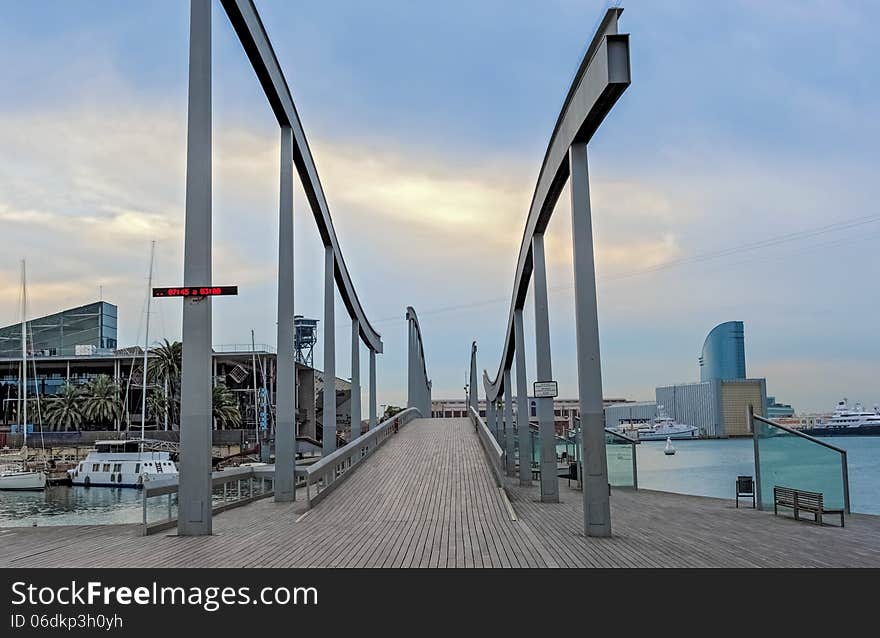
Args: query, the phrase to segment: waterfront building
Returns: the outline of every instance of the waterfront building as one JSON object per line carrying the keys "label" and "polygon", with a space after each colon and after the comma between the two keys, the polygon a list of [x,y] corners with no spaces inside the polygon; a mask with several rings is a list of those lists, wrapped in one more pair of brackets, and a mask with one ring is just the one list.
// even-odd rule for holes
{"label": "waterfront building", "polygon": [[662,386],[655,389],[656,405],[663,405],[666,414],[680,423],[696,426],[702,436],[716,438],[750,435],[746,414],[748,406],[752,406],[755,414],[766,417],[769,405],[766,390],[766,380],[762,378],[746,378],[744,338],[744,324],[740,321],[729,321],[715,326],[706,337],[699,360],[701,381],[697,382]]}
{"label": "waterfront building", "polygon": [[[50,315],[27,320],[28,333],[27,338],[28,356],[70,356],[112,352],[117,346],[117,306],[104,301],[97,301],[92,303],[58,312]],[[21,323],[0,328],[0,357],[21,359]]]}
{"label": "waterfront building", "polygon": [[[141,412],[143,349],[139,346],[117,348],[117,305],[104,301],[99,301],[28,320],[28,396],[46,399],[59,393],[65,384],[84,385],[105,374],[119,385],[122,409],[111,426],[113,430],[139,429],[145,419]],[[236,398],[242,419],[240,429],[255,430],[258,423],[269,428],[274,420],[276,361],[275,349],[263,344],[214,345],[212,360],[213,384],[226,386]],[[296,382],[300,400],[296,418],[298,436],[320,441],[323,429],[322,411],[324,384],[323,373],[312,367],[312,350],[317,338],[317,320],[295,316]],[[18,419],[21,366],[21,323],[0,328],[0,433],[11,432]],[[350,436],[351,381],[336,378],[334,390],[337,396],[336,429],[344,437]],[[176,429],[176,424],[156,420],[148,415],[144,427],[151,430]],[[65,426],[55,427],[46,424],[44,431],[67,430]],[[147,361],[156,358],[152,348]]]}
{"label": "waterfront building", "polygon": [[[28,361],[28,397],[40,396],[44,400],[60,392],[64,384],[84,385],[101,375],[106,375],[115,381],[121,390],[120,402],[125,408],[112,425],[113,430],[140,429],[142,420],[141,407],[143,349],[138,346],[90,354],[38,356]],[[214,345],[212,359],[212,378],[214,385],[224,385],[235,396],[242,419],[240,429],[253,431],[264,416],[270,428],[273,420],[276,394],[276,355],[274,349],[264,344]],[[297,363],[295,377],[300,400],[296,418],[298,436],[320,440],[323,425],[322,414],[324,379],[322,372]],[[0,432],[9,432],[17,421],[20,358],[0,357],[0,398],[2,405],[0,416]],[[350,428],[351,382],[344,379],[336,379],[337,412],[336,419],[337,432],[348,437]],[[166,429],[165,421],[148,416],[144,428],[154,431]],[[46,425],[45,431],[67,430]],[[148,355],[148,363],[156,357],[152,349]],[[262,392],[265,387],[265,399],[256,399]],[[256,364],[256,392],[254,385],[254,364]],[[170,422],[168,429],[175,430],[178,426]]]}
{"label": "waterfront building", "polygon": [[744,325],[742,321],[730,321],[715,326],[709,333],[705,339],[699,361],[701,381],[745,379],[746,375],[744,340]]}
{"label": "waterfront building", "polygon": [[748,406],[752,404],[755,415],[765,416],[766,396],[766,379],[756,379],[714,380],[660,387],[656,388],[656,401],[658,405],[664,405],[667,415],[681,423],[698,427],[701,436],[716,438],[738,436],[746,436],[750,434],[746,413]]}
{"label": "waterfront building", "polygon": [[772,396],[767,396],[767,402],[766,417],[771,420],[775,420],[792,417],[794,416],[795,412],[792,406],[788,404],[784,404],[776,402],[776,397]]}

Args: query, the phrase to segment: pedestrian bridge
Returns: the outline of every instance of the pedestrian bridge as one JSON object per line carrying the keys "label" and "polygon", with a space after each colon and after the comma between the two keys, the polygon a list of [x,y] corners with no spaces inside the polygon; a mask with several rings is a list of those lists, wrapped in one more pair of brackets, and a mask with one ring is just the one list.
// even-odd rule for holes
{"label": "pedestrian bridge", "polygon": [[269,498],[215,515],[212,536],[179,536],[173,532],[142,536],[138,525],[23,528],[0,529],[1,567],[617,567],[880,566],[880,556],[875,539],[880,531],[880,517],[850,515],[845,529],[808,524],[750,509],[736,509],[732,501],[629,489],[615,489],[610,493],[616,533],[610,539],[584,536],[582,493],[559,480],[559,503],[541,503],[538,487],[523,487],[506,476],[500,489],[491,464],[471,419],[418,419],[404,425],[321,501],[308,510],[304,500],[277,503]]}
{"label": "pedestrian bridge", "polygon": [[[262,435],[274,438],[276,465],[217,477],[211,473],[212,386],[211,363],[212,298],[195,297],[184,299],[180,424],[180,483],[155,489],[178,494],[178,511],[159,532],[142,536],[143,526],[123,525],[0,529],[0,566],[160,566],[473,567],[702,566],[880,566],[880,517],[850,515],[845,529],[809,525],[755,510],[735,508],[732,501],[638,490],[608,487],[587,157],[587,144],[630,83],[629,35],[618,33],[619,7],[609,8],[599,23],[565,99],[542,164],[520,244],[500,360],[494,377],[482,372],[487,421],[480,416],[475,343],[471,348],[468,418],[430,419],[432,389],[416,310],[408,306],[408,403],[406,412],[385,423],[378,423],[376,358],[385,348],[356,292],[292,95],[253,0],[220,0],[278,121],[280,139],[277,373],[274,430]],[[296,171],[324,247],[324,378],[336,378],[334,295],[339,292],[351,323],[352,394],[360,398],[360,348],[365,345],[369,351],[368,431],[337,450],[336,435],[322,436],[322,460],[308,468],[295,465],[297,405],[314,399],[298,395],[294,363],[293,186]],[[547,287],[543,236],[566,184],[571,197],[578,400],[581,414],[579,486],[557,478]],[[211,0],[191,0],[184,284],[212,285],[210,236],[212,219]],[[542,479],[533,485],[523,309],[531,287],[535,307],[536,413],[539,431],[537,472]],[[336,393],[325,391],[322,419],[336,428]],[[233,480],[235,502],[216,505],[218,481],[225,496]],[[362,424],[359,399],[352,402],[351,423]],[[271,492],[253,489],[271,480]]]}

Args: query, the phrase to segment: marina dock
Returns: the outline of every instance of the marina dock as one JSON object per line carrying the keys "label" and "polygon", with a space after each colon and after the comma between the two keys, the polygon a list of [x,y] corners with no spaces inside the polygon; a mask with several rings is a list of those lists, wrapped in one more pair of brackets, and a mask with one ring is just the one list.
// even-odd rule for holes
{"label": "marina dock", "polygon": [[504,491],[498,487],[470,419],[416,419],[403,428],[357,468],[347,480],[309,511],[303,499],[287,504],[266,499],[216,515],[212,536],[177,537],[173,532],[143,537],[139,525],[74,526],[0,529],[0,567],[572,567],[880,567],[880,516],[848,515],[845,528],[822,526],[733,505],[734,501],[640,490],[614,489],[611,496],[613,537],[589,539],[583,535],[582,494],[560,480],[560,504],[539,503],[538,486],[524,487],[507,478]]}

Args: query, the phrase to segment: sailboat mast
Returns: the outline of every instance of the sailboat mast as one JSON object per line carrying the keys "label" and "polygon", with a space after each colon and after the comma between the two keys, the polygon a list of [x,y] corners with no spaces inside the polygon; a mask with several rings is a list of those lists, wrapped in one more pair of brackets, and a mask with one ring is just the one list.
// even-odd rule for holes
{"label": "sailboat mast", "polygon": [[22,361],[22,392],[21,394],[23,403],[22,408],[24,441],[23,446],[27,447],[27,352],[26,329],[26,262],[22,258],[21,265],[22,299],[21,308],[21,339]]}
{"label": "sailboat mast", "polygon": [[260,403],[259,392],[257,381],[256,351],[255,344],[254,329],[251,330],[252,340],[252,357],[253,379],[255,403],[255,440],[256,444],[259,444],[260,425],[259,422]]}
{"label": "sailboat mast", "polygon": [[152,290],[152,280],[155,245],[155,239],[151,243],[151,245],[146,304],[146,317],[144,351],[143,357],[142,392],[141,437],[141,451],[143,451],[143,443],[145,436],[146,406],[147,384],[147,373],[148,357],[149,335],[150,309]]}

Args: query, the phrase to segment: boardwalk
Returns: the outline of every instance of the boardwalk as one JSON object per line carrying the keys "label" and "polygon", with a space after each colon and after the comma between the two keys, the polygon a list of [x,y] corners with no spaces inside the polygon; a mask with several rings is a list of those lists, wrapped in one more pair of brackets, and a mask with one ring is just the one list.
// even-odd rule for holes
{"label": "boardwalk", "polygon": [[103,526],[25,528],[0,530],[0,566],[77,566],[404,567],[480,567],[701,566],[880,566],[880,517],[850,516],[845,529],[816,526],[745,509],[735,509],[731,501],[644,491],[615,490],[612,497],[613,539],[587,539],[582,536],[581,494],[560,482],[561,504],[547,505],[537,502],[537,487],[521,488],[511,483],[506,488],[518,520],[512,520],[505,498],[494,482],[474,430],[467,419],[416,420],[404,428],[317,507],[306,514],[302,503],[277,505],[267,500],[221,514],[215,520],[215,536],[181,538],[171,535],[139,537],[137,527]]}

